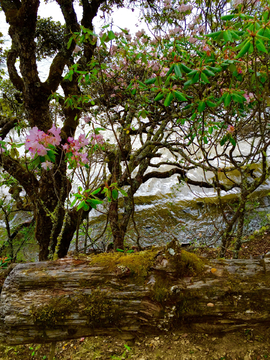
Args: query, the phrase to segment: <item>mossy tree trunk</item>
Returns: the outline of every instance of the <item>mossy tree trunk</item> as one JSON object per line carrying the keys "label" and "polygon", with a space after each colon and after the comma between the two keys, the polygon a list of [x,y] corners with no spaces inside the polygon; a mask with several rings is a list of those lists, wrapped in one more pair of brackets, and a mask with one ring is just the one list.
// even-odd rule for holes
{"label": "mossy tree trunk", "polygon": [[[68,136],[74,136],[82,110],[66,106],[65,101],[70,95],[80,95],[80,90],[77,84],[77,78],[74,74],[72,81],[63,80],[63,73],[65,66],[70,66],[72,59],[72,53],[76,45],[74,41],[68,49],[67,44],[70,34],[81,30],[72,1],[57,1],[61,9],[66,24],[66,36],[61,48],[57,53],[51,63],[48,77],[45,81],[41,81],[37,67],[36,48],[36,29],[38,17],[38,9],[40,4],[38,0],[15,1],[7,0],[0,0],[0,4],[9,25],[9,32],[12,42],[12,46],[7,57],[7,66],[10,79],[15,88],[22,94],[25,117],[30,127],[36,127],[46,133],[53,125],[53,117],[50,112],[50,95],[56,92],[60,85],[63,89],[65,97],[61,103],[64,118],[61,132],[62,144],[66,143]],[[40,247],[39,260],[48,260],[49,253],[54,251],[63,223],[65,212],[64,205],[71,187],[66,176],[67,171],[61,146],[59,146],[55,166],[51,171],[41,170],[41,175],[37,177],[18,161],[6,153],[0,153],[1,166],[22,185],[33,204],[36,228],[35,237]],[[92,22],[97,13],[99,6],[105,1],[93,0],[91,2],[85,1],[81,4],[83,11],[81,25],[93,30]],[[58,257],[66,256],[75,229],[74,220],[69,218],[69,222],[65,224],[66,228],[63,232],[63,240],[58,249]],[[85,46],[82,58],[85,63],[91,60],[95,46],[90,41]],[[19,120],[7,120],[10,124],[9,129],[13,129]],[[0,132],[3,140],[9,132]],[[19,73],[15,65],[19,60],[20,71]]]}

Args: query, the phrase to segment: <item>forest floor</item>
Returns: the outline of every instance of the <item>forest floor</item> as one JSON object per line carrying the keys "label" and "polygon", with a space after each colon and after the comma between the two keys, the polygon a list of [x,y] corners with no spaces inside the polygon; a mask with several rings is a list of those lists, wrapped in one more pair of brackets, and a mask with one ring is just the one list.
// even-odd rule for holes
{"label": "forest floor", "polygon": [[[145,360],[189,360],[193,359],[208,360],[249,360],[270,359],[270,323],[268,328],[251,328],[241,327],[231,332],[221,333],[197,333],[185,331],[181,333],[168,332],[165,334],[157,336],[144,336],[140,335],[136,340],[134,344],[128,344],[120,339],[112,337],[101,337],[83,338],[75,340],[57,343],[54,360],[92,360],[96,359],[103,360],[120,360],[124,359]],[[44,360],[49,358],[50,349],[50,345],[46,345],[28,344],[30,345],[10,346],[0,346],[0,360]],[[259,258],[270,252],[270,230],[266,228],[253,236],[251,240],[247,239],[243,244],[239,254],[239,258]],[[195,252],[200,255],[210,258],[214,258],[218,257],[218,249],[202,247],[203,248],[187,249]],[[226,258],[232,257],[232,249],[229,249]]]}

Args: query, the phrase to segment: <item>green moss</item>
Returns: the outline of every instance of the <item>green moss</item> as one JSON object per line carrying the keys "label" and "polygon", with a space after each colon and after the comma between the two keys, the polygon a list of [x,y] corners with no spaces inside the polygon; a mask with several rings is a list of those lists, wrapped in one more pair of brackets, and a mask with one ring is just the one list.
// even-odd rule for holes
{"label": "green moss", "polygon": [[169,279],[165,278],[161,276],[157,276],[155,280],[155,283],[153,287],[152,294],[152,299],[160,303],[163,303],[170,300],[171,295],[169,291],[170,288],[169,283]]}
{"label": "green moss", "polygon": [[79,302],[82,306],[79,311],[81,315],[87,316],[87,323],[92,326],[97,327],[100,325],[104,326],[104,323],[111,323],[111,322],[115,323],[118,312],[118,307],[114,304],[113,304],[112,300],[108,298],[108,293],[100,291],[101,290],[97,289],[91,292],[91,294],[84,294],[79,296],[78,299]]}
{"label": "green moss", "polygon": [[132,275],[143,277],[146,277],[150,268],[154,264],[154,260],[157,253],[157,249],[153,249],[155,250],[150,250],[133,253],[127,253],[129,254],[121,253],[104,253],[93,256],[90,260],[90,266],[98,265],[106,267],[110,271],[116,271],[118,266],[128,267]]}
{"label": "green moss", "polygon": [[203,260],[196,255],[183,250],[181,252],[180,262],[179,260],[176,265],[177,266],[177,270],[179,277],[190,276],[195,276],[199,275],[203,272],[205,264]]}
{"label": "green moss", "polygon": [[37,326],[41,326],[47,328],[54,327],[64,322],[67,316],[70,315],[72,309],[77,308],[78,306],[77,302],[68,298],[64,296],[60,296],[62,297],[53,298],[45,305],[37,307],[32,306],[30,311],[32,319]]}

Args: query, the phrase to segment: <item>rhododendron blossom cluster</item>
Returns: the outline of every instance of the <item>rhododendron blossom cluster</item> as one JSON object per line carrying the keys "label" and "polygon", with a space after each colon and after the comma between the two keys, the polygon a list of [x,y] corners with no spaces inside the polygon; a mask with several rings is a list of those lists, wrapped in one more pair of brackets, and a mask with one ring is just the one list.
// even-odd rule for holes
{"label": "rhododendron blossom cluster", "polygon": [[72,138],[74,137],[69,137],[68,140],[69,144],[66,144],[62,146],[64,150],[65,150],[69,161],[74,167],[78,167],[83,165],[87,163],[88,162],[87,153],[83,152],[84,147],[88,145],[90,141],[86,138],[84,134],[80,134],[79,138],[77,139]]}
{"label": "rhododendron blossom cluster", "polygon": [[[33,127],[30,132],[26,139],[25,149],[30,152],[32,158],[35,158],[36,156],[45,157],[45,158],[41,159],[41,167],[47,170],[53,168],[53,162],[49,161],[51,158],[50,156],[46,158],[48,152],[54,150],[54,147],[60,145],[61,139],[60,135],[61,129],[56,128],[54,124],[47,134],[36,127]],[[68,143],[61,145],[66,154],[67,161],[70,163],[70,167],[77,167],[84,166],[88,161],[87,154],[84,150],[86,146],[90,145],[90,140],[86,138],[85,134],[80,134],[78,140],[71,137],[67,138]],[[99,144],[97,145],[102,145],[104,142],[103,136],[99,134],[90,135],[92,145]],[[0,151],[3,151],[1,147]]]}
{"label": "rhododendron blossom cluster", "polygon": [[29,151],[33,159],[36,155],[42,156],[45,156],[50,149],[50,146],[56,146],[60,144],[61,139],[60,135],[61,129],[57,129],[54,124],[51,129],[47,131],[53,135],[49,135],[35,127],[32,128],[29,133],[28,137],[26,138],[25,149]]}

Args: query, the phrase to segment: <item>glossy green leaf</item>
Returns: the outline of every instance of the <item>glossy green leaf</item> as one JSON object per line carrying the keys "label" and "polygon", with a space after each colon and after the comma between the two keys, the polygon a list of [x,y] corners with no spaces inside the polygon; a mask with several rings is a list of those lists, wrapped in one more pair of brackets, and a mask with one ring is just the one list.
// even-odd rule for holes
{"label": "glossy green leaf", "polygon": [[181,68],[185,73],[189,73],[193,70],[189,68],[185,65],[183,64],[182,64],[181,63]]}
{"label": "glossy green leaf", "polygon": [[182,76],[181,69],[180,71],[180,66],[178,64],[174,64],[174,71],[177,78],[181,78]]}
{"label": "glossy green leaf", "polygon": [[238,94],[234,93],[233,92],[232,97],[233,101],[240,103],[243,103],[245,100],[246,99],[242,96]]}
{"label": "glossy green leaf", "polygon": [[108,38],[111,40],[115,39],[115,35],[113,31],[110,30],[108,33]]}
{"label": "glossy green leaf", "polygon": [[236,141],[230,134],[229,139],[230,143],[235,147],[236,145]]}
{"label": "glossy green leaf", "polygon": [[197,83],[200,77],[200,74],[198,70],[197,72],[193,77],[191,80],[193,85],[194,84]]}
{"label": "glossy green leaf", "polygon": [[171,103],[174,97],[172,92],[168,93],[168,94],[164,102],[164,106],[169,106]]}
{"label": "glossy green leaf", "polygon": [[174,65],[171,65],[171,66],[167,73],[166,72],[166,76],[168,76],[172,73],[174,69]]}
{"label": "glossy green leaf", "polygon": [[228,139],[228,135],[224,135],[220,142],[221,147],[222,146],[226,143]]}
{"label": "glossy green leaf", "polygon": [[206,83],[210,83],[210,82],[205,74],[205,73],[202,72],[201,75],[201,80],[205,82]]}
{"label": "glossy green leaf", "polygon": [[96,208],[98,204],[102,204],[103,202],[102,200],[96,199],[87,199],[87,203],[89,203],[89,204],[92,208],[96,209]]}
{"label": "glossy green leaf", "polygon": [[204,101],[200,101],[199,105],[198,106],[198,112],[203,112],[205,110],[206,104]]}
{"label": "glossy green leaf", "polygon": [[223,32],[223,37],[226,42],[231,42],[232,40],[232,36],[229,30],[227,30]]}
{"label": "glossy green leaf", "polygon": [[100,192],[101,188],[99,186],[99,188],[95,190],[90,194],[95,195]]}
{"label": "glossy green leaf", "polygon": [[258,50],[264,52],[264,53],[268,53],[268,52],[265,47],[262,41],[261,40],[257,40],[256,42],[256,46]]}
{"label": "glossy green leaf", "polygon": [[82,208],[84,209],[82,210],[88,211],[90,207],[84,202],[86,201],[83,201],[78,205],[77,210],[77,211],[81,209]]}
{"label": "glossy green leaf", "polygon": [[164,98],[164,94],[163,93],[159,93],[155,98],[154,100],[157,101],[159,101],[163,99]]}
{"label": "glossy green leaf", "polygon": [[224,100],[224,105],[225,107],[229,106],[230,102],[231,102],[232,98],[231,94],[227,93],[226,95],[225,93]]}
{"label": "glossy green leaf", "polygon": [[175,91],[173,92],[174,96],[178,99],[176,100],[183,101],[187,101],[187,100],[183,93],[182,93],[178,91]]}
{"label": "glossy green leaf", "polygon": [[215,76],[215,73],[212,71],[206,68],[203,70],[203,74],[204,73],[208,76]]}
{"label": "glossy green leaf", "polygon": [[113,189],[112,192],[112,196],[113,200],[117,200],[118,198],[118,191],[115,189]]}
{"label": "glossy green leaf", "polygon": [[238,54],[236,58],[236,59],[240,58],[245,54],[247,53],[250,47],[250,42],[248,41],[241,49]]}
{"label": "glossy green leaf", "polygon": [[210,37],[214,39],[215,38],[216,38],[222,34],[222,31],[216,31],[218,32],[209,33],[211,34],[206,34],[206,37]]}
{"label": "glossy green leaf", "polygon": [[225,15],[221,17],[221,20],[226,20],[224,21],[230,20],[236,17],[236,15],[234,14],[228,14],[230,15]]}
{"label": "glossy green leaf", "polygon": [[209,107],[213,107],[217,106],[217,104],[209,100],[207,100],[206,103]]}

